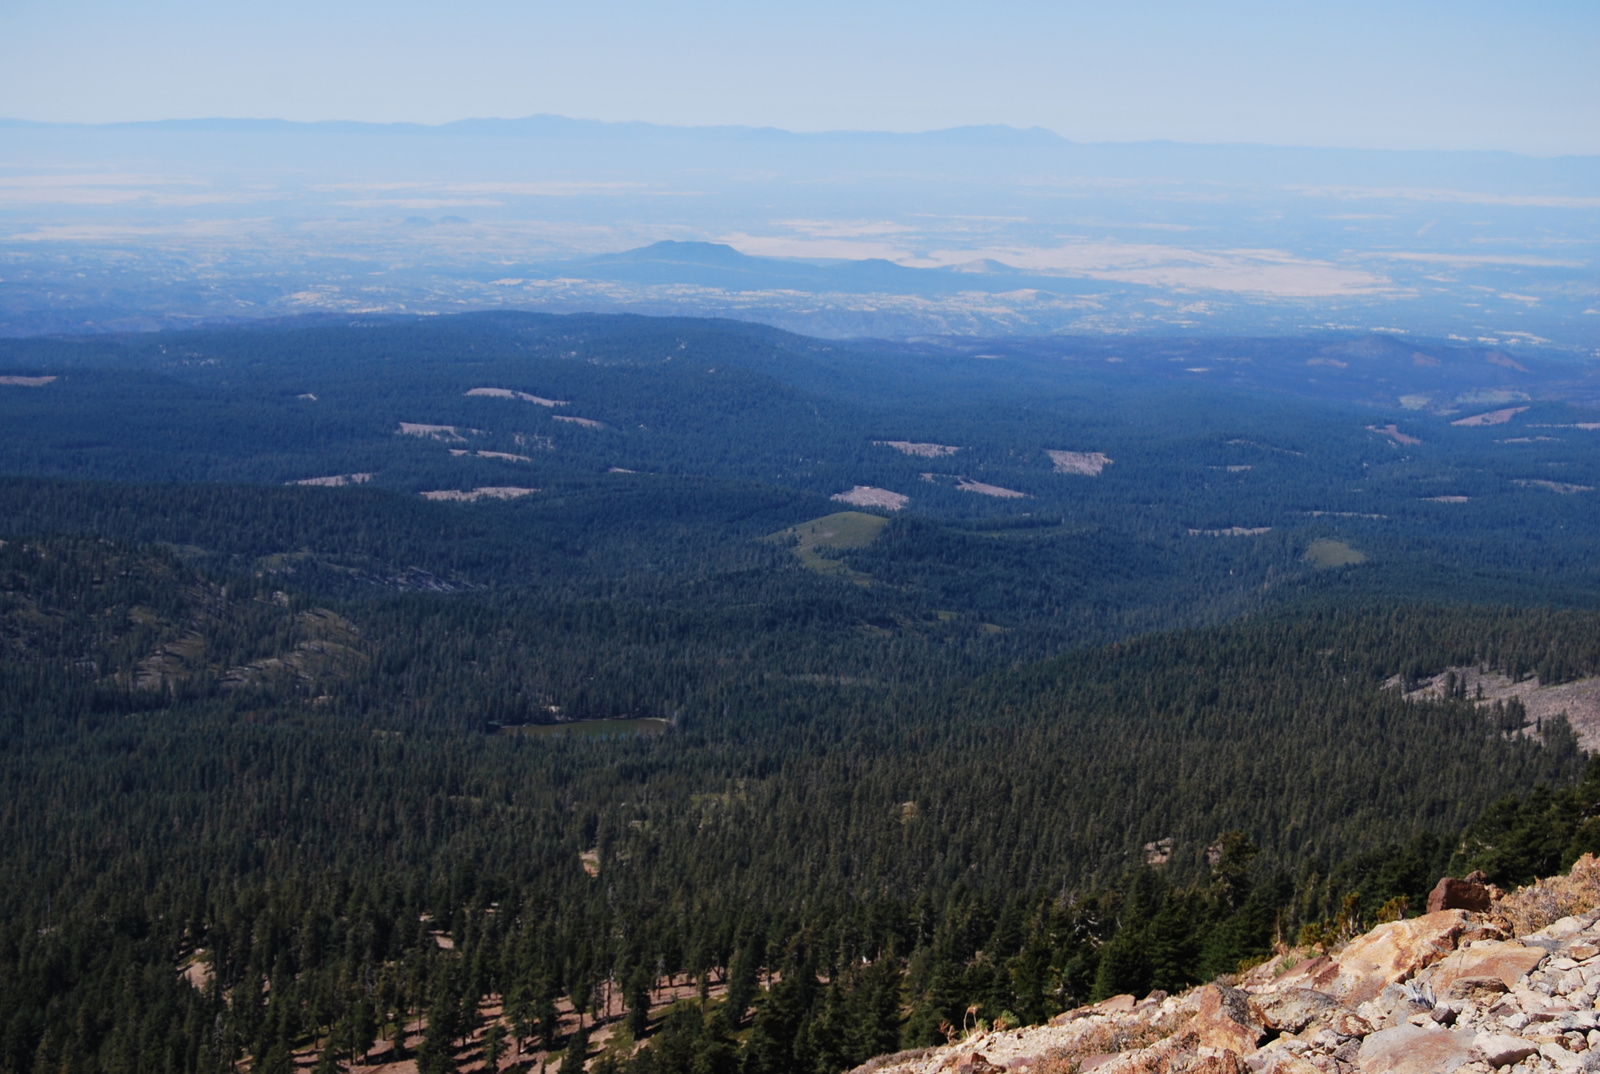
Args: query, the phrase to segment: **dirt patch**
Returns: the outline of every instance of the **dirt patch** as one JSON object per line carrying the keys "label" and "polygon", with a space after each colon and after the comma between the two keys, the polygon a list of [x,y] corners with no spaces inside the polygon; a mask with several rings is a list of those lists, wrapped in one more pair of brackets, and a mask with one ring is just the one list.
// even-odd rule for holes
{"label": "dirt patch", "polygon": [[475,452],[464,449],[450,449],[450,454],[457,457],[468,456],[519,462],[532,462],[531,458],[526,456],[503,452],[480,450]]}
{"label": "dirt patch", "polygon": [[354,473],[294,480],[285,484],[292,485],[327,487],[343,487],[368,483],[374,475],[370,473]]}
{"label": "dirt patch", "polygon": [[1257,536],[1270,532],[1273,527],[1248,527],[1235,526],[1219,529],[1202,529],[1190,528],[1187,532],[1192,536],[1235,537]]}
{"label": "dirt patch", "polygon": [[829,498],[835,501],[862,507],[877,507],[893,511],[901,510],[909,501],[910,497],[885,489],[868,486],[856,486],[847,491],[835,494]]}
{"label": "dirt patch", "polygon": [[553,420],[574,424],[587,428],[599,429],[604,427],[602,423],[593,419],[564,415],[554,415]]}
{"label": "dirt patch", "polygon": [[568,405],[567,401],[553,400],[523,392],[507,389],[487,387],[482,387],[469,390],[463,394],[470,397],[489,397],[511,399],[517,399],[550,408]]}
{"label": "dirt patch", "polygon": [[586,874],[591,877],[598,877],[600,870],[600,852],[597,848],[580,852],[579,857],[581,866]]}
{"label": "dirt patch", "polygon": [[[1600,749],[1600,677],[1549,686],[1542,685],[1537,676],[1515,683],[1501,673],[1483,671],[1476,667],[1451,667],[1423,681],[1405,695],[1408,699],[1441,700],[1447,695],[1451,675],[1459,688],[1464,688],[1467,699],[1480,706],[1488,706],[1514,697],[1521,701],[1531,724],[1564,715],[1578,734],[1581,746],[1586,750]],[[1397,678],[1387,684],[1392,688],[1400,685]]]}
{"label": "dirt patch", "polygon": [[1057,473],[1098,476],[1106,466],[1111,464],[1115,461],[1100,452],[1083,452],[1048,450],[1047,454],[1050,458]]}
{"label": "dirt patch", "polygon": [[934,458],[953,455],[962,449],[957,446],[952,446],[933,443],[926,443],[903,441],[873,441],[875,445],[888,446],[908,456]]}
{"label": "dirt patch", "polygon": [[0,385],[9,386],[38,387],[54,382],[59,378],[54,375],[35,376],[5,375],[0,377]]}
{"label": "dirt patch", "polygon": [[1462,495],[1440,495],[1437,496],[1423,498],[1428,502],[1447,503],[1456,504],[1469,502],[1469,497]]}
{"label": "dirt patch", "polygon": [[480,487],[468,491],[456,490],[443,490],[425,491],[419,494],[424,498],[433,501],[454,502],[473,502],[483,499],[493,499],[508,500],[536,493],[541,490],[534,488],[511,487]]}
{"label": "dirt patch", "polygon": [[1422,443],[1422,439],[1411,436],[1400,431],[1395,423],[1391,423],[1383,427],[1371,426],[1365,427],[1370,431],[1389,437],[1396,443],[1404,445],[1417,445]]}
{"label": "dirt patch", "polygon": [[1451,422],[1453,426],[1476,427],[1506,424],[1515,416],[1530,408],[1524,406],[1506,408],[1471,416]]}

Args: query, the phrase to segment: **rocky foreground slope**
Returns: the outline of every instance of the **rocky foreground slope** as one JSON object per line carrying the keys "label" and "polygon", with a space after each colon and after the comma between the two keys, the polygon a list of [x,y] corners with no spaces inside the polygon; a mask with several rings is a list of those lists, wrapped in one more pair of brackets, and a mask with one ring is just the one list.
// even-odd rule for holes
{"label": "rocky foreground slope", "polygon": [[940,1048],[880,1057],[851,1074],[1153,1074],[1450,1074],[1600,1071],[1600,862],[1586,855],[1569,874],[1508,895],[1474,881],[1442,881],[1422,916],[1382,924],[1330,951],[1291,949],[1244,973],[1177,995],[1119,996],[1059,1016],[1048,1025],[976,1034]]}

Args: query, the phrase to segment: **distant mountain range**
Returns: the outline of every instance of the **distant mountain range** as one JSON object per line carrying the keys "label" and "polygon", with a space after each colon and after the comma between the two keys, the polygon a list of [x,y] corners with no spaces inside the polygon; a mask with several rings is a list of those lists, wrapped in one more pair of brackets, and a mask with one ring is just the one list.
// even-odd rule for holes
{"label": "distant mountain range", "polygon": [[740,317],[817,335],[892,338],[1045,334],[1288,335],[1331,330],[1398,330],[1490,346],[1600,352],[1600,157],[1539,159],[1503,153],[1393,152],[1240,145],[1077,144],[1046,130],[983,126],[914,133],[670,127],[538,116],[425,125],[218,119],[87,125],[1,121],[9,171],[0,192],[0,333],[108,331],[325,312],[453,312],[484,307]]}

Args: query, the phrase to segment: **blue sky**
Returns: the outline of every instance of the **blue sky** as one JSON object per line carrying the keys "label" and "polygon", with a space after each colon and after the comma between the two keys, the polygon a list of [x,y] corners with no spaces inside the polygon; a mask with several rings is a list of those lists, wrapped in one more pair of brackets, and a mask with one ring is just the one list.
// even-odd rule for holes
{"label": "blue sky", "polygon": [[392,0],[236,2],[232,0],[0,0],[0,116],[38,120],[101,121],[216,116],[427,122],[540,113],[685,125],[740,124],[816,129],[919,130],[978,123],[1042,126],[1084,141],[1161,139],[1382,148],[1499,149],[1541,155],[1600,152],[1600,3],[1053,3],[891,2],[735,3],[610,0],[582,4],[469,0],[447,4]]}

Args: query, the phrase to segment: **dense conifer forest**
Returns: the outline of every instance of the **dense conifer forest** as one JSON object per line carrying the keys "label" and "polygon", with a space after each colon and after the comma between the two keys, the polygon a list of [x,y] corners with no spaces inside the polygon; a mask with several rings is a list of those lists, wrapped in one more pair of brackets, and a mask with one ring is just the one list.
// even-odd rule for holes
{"label": "dense conifer forest", "polygon": [[[1419,908],[1438,876],[1479,867],[1509,885],[1600,849],[1600,780],[1571,725],[1452,689],[1425,697],[1410,688],[1455,667],[1546,686],[1600,676],[1595,459],[1587,431],[1507,437],[1438,417],[1153,384],[1132,394],[1094,370],[827,344],[727,322],[497,316],[0,343],[0,412],[0,1071],[325,1071],[408,1055],[427,1074],[488,1062],[632,1074],[837,1074],[878,1053],[937,1042],[969,1021],[1029,1023],[1111,993],[1185,988],[1303,936],[1316,939]],[[1510,427],[1574,428],[1584,412],[1531,403]],[[860,485],[911,497],[899,511],[829,499]],[[511,498],[419,496],[513,488]]]}

